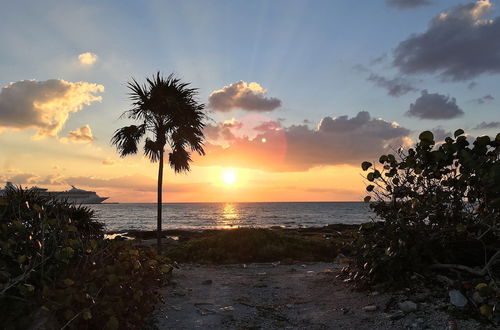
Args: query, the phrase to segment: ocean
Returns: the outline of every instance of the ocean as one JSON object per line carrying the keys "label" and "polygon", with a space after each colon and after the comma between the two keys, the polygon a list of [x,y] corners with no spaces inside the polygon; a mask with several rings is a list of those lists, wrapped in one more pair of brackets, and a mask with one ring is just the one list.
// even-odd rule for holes
{"label": "ocean", "polygon": [[[367,204],[360,202],[275,202],[273,203],[169,203],[163,204],[163,229],[222,229],[244,227],[262,227],[281,226],[286,228],[309,227],[318,227],[336,223],[357,224],[369,221],[375,216]],[[106,225],[106,231],[147,230],[156,230],[156,203],[127,204],[103,204],[89,205],[95,212],[97,218]]]}

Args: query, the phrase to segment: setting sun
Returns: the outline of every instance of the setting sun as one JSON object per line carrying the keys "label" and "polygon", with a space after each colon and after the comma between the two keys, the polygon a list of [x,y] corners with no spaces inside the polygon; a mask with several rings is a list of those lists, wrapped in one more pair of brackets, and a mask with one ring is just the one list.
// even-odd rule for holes
{"label": "setting sun", "polygon": [[237,179],[237,174],[235,170],[233,169],[224,169],[222,172],[222,178],[223,182],[229,185],[231,185],[235,183]]}

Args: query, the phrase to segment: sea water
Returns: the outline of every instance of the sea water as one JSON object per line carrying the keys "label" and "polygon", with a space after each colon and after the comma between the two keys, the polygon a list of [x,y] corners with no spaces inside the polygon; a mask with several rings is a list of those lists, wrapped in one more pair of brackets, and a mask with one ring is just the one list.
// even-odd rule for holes
{"label": "sea water", "polygon": [[[247,227],[264,227],[279,226],[287,228],[306,227],[318,227],[336,223],[351,224],[357,224],[370,221],[376,217],[367,204],[358,202],[275,202],[271,203],[169,203],[163,204],[163,229],[213,229]],[[155,203],[130,204],[103,204],[89,205],[95,212],[97,219],[105,224],[107,231],[124,231],[133,229],[140,230],[156,230],[156,219],[157,209]]]}

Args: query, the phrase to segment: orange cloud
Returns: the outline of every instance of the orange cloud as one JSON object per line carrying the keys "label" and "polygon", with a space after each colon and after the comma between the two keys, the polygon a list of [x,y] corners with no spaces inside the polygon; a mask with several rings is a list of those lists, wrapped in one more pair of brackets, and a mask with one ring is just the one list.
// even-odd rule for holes
{"label": "orange cloud", "polygon": [[95,138],[92,133],[91,129],[88,124],[83,126],[73,131],[70,131],[67,136],[67,139],[72,142],[81,143],[87,143],[91,142],[96,139]]}
{"label": "orange cloud", "polygon": [[317,128],[313,129],[305,125],[295,125],[283,128],[275,122],[265,122],[253,128],[259,133],[254,137],[240,137],[233,139],[228,147],[210,143],[206,146],[207,155],[196,159],[197,165],[208,166],[216,165],[221,166],[262,169],[273,171],[305,171],[313,167],[345,164],[358,166],[363,160],[370,160],[376,158],[381,154],[393,151],[390,147],[395,148],[407,145],[409,130],[394,123],[388,122],[382,119],[372,118],[368,112],[361,112],[351,119],[346,116],[334,117],[326,117],[321,120]]}

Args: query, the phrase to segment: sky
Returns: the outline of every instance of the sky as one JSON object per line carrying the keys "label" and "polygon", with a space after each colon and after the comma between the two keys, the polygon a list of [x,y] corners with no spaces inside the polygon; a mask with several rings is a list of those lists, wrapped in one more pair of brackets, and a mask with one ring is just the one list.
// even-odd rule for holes
{"label": "sky", "polygon": [[94,191],[114,202],[155,202],[157,166],[141,154],[120,158],[110,141],[115,129],[133,123],[119,116],[130,107],[127,84],[133,78],[141,82],[159,71],[166,75],[171,73],[199,90],[198,101],[205,104],[210,119],[205,129],[205,156],[193,156],[192,171],[178,175],[166,168],[164,180],[164,202],[340,201],[363,200],[365,184],[359,164],[365,160],[374,161],[382,154],[413,145],[420,131],[432,130],[439,141],[461,127],[471,136],[494,135],[500,131],[499,91],[500,77],[500,1],[388,0],[364,1],[244,0],[122,1],[14,1],[0,0],[0,180],[24,186],[40,186],[55,190],[66,190],[71,185]]}

